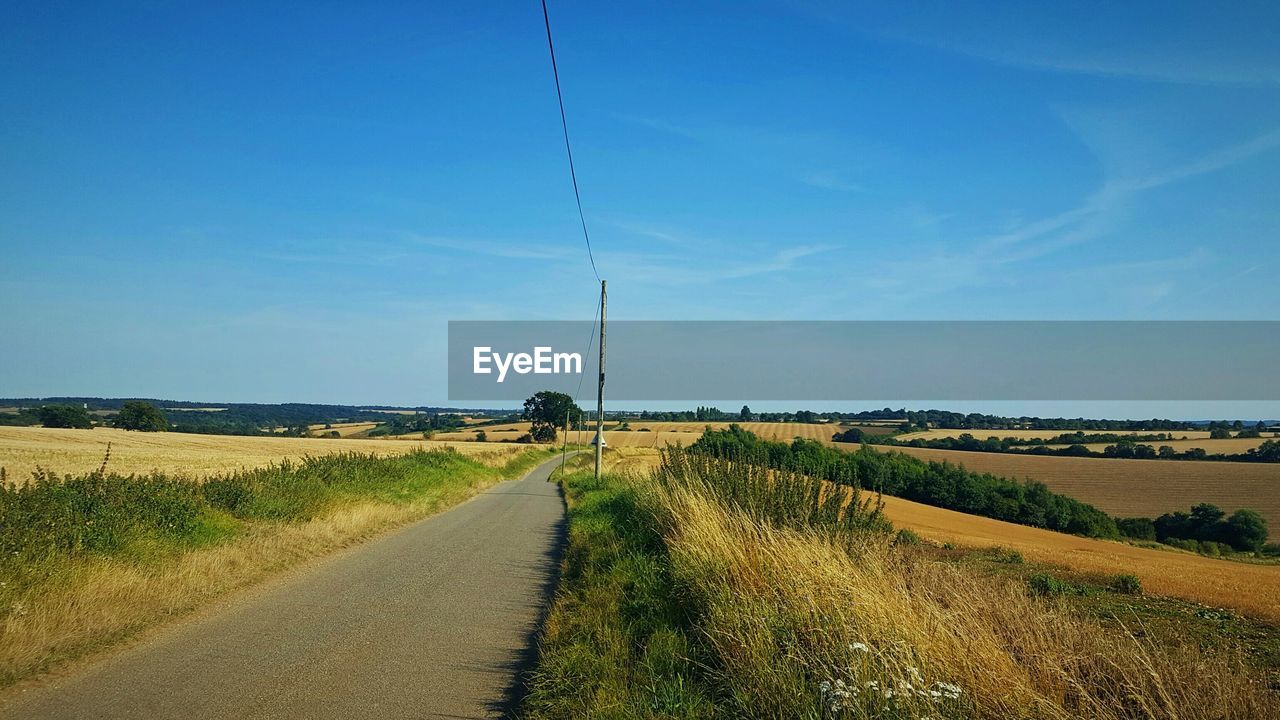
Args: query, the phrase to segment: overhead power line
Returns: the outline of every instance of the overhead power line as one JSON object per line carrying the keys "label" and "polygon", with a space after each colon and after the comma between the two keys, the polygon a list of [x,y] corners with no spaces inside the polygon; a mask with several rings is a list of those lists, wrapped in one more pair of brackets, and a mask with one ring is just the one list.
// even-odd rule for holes
{"label": "overhead power line", "polygon": [[595,263],[579,190],[573,158],[563,98],[556,60],[546,0],[542,0],[542,6],[546,31],[562,125],[565,145],[575,198],[590,262],[593,273],[598,281],[601,279]]}

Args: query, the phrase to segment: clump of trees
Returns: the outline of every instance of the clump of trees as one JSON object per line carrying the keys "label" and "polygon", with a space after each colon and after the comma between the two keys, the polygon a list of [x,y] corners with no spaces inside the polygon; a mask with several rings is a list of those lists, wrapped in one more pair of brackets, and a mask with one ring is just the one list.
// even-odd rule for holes
{"label": "clump of trees", "polygon": [[1069,497],[1051,492],[1043,483],[1015,480],[967,471],[962,467],[944,462],[928,462],[898,453],[882,453],[865,446],[855,452],[844,452],[811,440],[798,439],[789,444],[762,440],[735,424],[725,431],[706,430],[690,450],[800,473],[834,482],[876,491],[935,506],[1016,523],[1091,537],[1118,538],[1120,533],[1113,519],[1097,508]]}
{"label": "clump of trees", "polygon": [[81,406],[55,404],[42,406],[37,411],[40,424],[47,428],[80,429],[89,429],[93,427],[91,417],[86,409]]}
{"label": "clump of trees", "polygon": [[864,438],[864,431],[858,428],[851,428],[841,432],[833,433],[832,440],[836,442],[857,443],[863,442]]}
{"label": "clump of trees", "polygon": [[394,415],[368,432],[369,437],[421,433],[426,436],[436,432],[453,430],[464,426],[465,422],[460,416],[453,414],[432,413],[428,414],[416,413],[412,415]]}
{"label": "clump of trees", "polygon": [[522,419],[532,422],[528,441],[541,443],[554,442],[557,436],[556,428],[566,429],[581,419],[583,412],[574,402],[572,397],[564,393],[549,391],[540,391],[525,401]]}
{"label": "clump of trees", "polygon": [[1179,511],[1162,515],[1154,520],[1147,518],[1128,518],[1117,521],[1118,527],[1126,537],[1143,540],[1152,540],[1182,548],[1215,555],[1221,554],[1222,546],[1241,552],[1258,552],[1266,543],[1268,535],[1267,521],[1255,510],[1239,509],[1229,515],[1215,504],[1201,503],[1192,507],[1189,513]]}
{"label": "clump of trees", "polygon": [[130,401],[123,404],[114,421],[115,427],[127,430],[150,432],[165,431],[169,429],[169,424],[164,414],[152,404],[144,401]]}

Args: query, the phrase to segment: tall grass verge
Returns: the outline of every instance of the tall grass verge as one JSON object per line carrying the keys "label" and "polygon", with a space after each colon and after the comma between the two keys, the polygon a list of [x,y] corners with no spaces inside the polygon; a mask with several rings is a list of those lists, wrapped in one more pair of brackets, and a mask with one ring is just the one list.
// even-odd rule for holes
{"label": "tall grass verge", "polygon": [[[855,497],[842,498],[840,514],[824,487],[785,475],[762,475],[748,465],[715,458],[695,460],[678,450],[669,452],[653,479],[612,478],[595,492],[627,493],[655,539],[648,552],[668,579],[669,630],[679,632],[702,699],[699,717],[840,718],[1066,718],[1195,720],[1280,717],[1276,693],[1231,650],[1202,651],[1196,645],[1156,644],[1122,618],[1111,629],[1069,611],[1060,598],[1035,596],[1024,584],[934,560],[908,543],[895,543],[873,502]],[[571,707],[555,701],[566,696],[596,698],[597,717],[669,717],[599,679],[618,676],[629,656],[601,654],[592,665],[577,665],[570,681],[557,663],[559,649],[549,632],[532,717],[575,717]],[[553,612],[557,628],[586,626],[595,638],[626,630],[633,605],[592,603],[598,574],[577,573],[573,554],[567,568],[578,603],[559,602]]]}
{"label": "tall grass verge", "polygon": [[331,455],[233,473],[201,482],[165,474],[116,476],[103,469],[86,475],[59,477],[41,470],[22,486],[0,486],[0,688],[127,637],[163,619],[187,612],[213,597],[254,582],[271,573],[437,511],[462,500],[500,480],[519,475],[549,454],[539,449],[491,462],[445,450],[384,457],[354,454]]}

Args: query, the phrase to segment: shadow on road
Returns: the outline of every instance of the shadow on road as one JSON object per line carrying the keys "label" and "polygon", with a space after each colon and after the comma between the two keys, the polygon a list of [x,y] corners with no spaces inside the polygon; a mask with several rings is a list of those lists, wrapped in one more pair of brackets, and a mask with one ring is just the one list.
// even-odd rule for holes
{"label": "shadow on road", "polygon": [[[562,559],[567,540],[567,518],[563,514],[550,531],[553,535],[548,551],[542,554],[535,566],[527,569],[533,574],[540,575],[544,578],[539,587],[539,609],[537,620],[525,635],[521,651],[512,654],[492,668],[495,672],[503,672],[513,680],[506,686],[500,699],[488,704],[486,708],[491,715],[507,718],[514,718],[528,690],[531,673],[538,661],[538,643],[560,576]],[[564,501],[563,490],[558,488],[559,500]]]}

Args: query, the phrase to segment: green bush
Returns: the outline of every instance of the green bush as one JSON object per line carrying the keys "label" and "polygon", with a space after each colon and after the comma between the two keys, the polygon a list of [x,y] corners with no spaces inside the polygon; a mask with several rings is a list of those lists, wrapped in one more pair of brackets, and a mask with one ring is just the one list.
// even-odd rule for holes
{"label": "green bush", "polygon": [[903,528],[894,535],[893,545],[906,545],[911,546],[920,544],[921,540],[919,536],[909,529]]}
{"label": "green bush", "polygon": [[1141,594],[1142,590],[1141,581],[1136,575],[1130,574],[1122,574],[1115,576],[1111,581],[1110,588],[1119,593],[1136,595]]}
{"label": "green bush", "polygon": [[1084,588],[1068,581],[1063,580],[1046,573],[1038,573],[1028,578],[1027,583],[1030,590],[1033,594],[1045,596],[1078,595],[1086,594]]}
{"label": "green bush", "polygon": [[163,431],[168,430],[169,424],[163,413],[152,404],[142,401],[129,401],[124,403],[114,422],[116,427],[127,430],[150,432]]}

